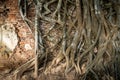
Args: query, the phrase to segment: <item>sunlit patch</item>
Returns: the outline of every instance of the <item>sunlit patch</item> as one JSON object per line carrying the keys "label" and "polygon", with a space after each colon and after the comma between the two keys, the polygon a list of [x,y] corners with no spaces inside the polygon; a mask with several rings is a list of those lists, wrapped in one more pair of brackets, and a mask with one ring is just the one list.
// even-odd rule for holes
{"label": "sunlit patch", "polygon": [[17,33],[16,35],[15,29],[13,25],[9,23],[8,23],[6,24],[5,24],[1,26],[0,27],[0,42],[6,46],[6,47],[12,51],[14,50],[18,42]]}

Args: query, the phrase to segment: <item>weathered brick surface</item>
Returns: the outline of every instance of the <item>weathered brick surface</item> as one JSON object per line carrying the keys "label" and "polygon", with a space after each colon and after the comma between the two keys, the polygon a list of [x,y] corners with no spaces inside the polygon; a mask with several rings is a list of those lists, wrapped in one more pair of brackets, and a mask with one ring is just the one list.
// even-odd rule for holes
{"label": "weathered brick surface", "polygon": [[[29,30],[27,25],[25,24],[20,15],[18,5],[18,0],[6,0],[3,4],[1,1],[2,5],[0,5],[0,25],[7,23],[9,24],[13,24],[16,29],[16,32],[18,36],[19,40],[18,45],[16,47],[14,55],[13,54],[14,60],[21,60],[26,61],[34,56],[34,41],[33,36],[32,36],[30,31]],[[3,15],[5,10],[6,10],[7,14],[8,15]],[[33,13],[32,15],[34,15]]]}

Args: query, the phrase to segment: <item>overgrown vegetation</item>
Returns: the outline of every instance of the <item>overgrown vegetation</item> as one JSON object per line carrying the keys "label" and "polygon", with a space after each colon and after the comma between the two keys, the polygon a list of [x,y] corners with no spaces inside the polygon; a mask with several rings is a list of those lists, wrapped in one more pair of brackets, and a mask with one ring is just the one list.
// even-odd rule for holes
{"label": "overgrown vegetation", "polygon": [[[119,72],[120,62],[119,58],[120,52],[120,41],[119,43],[120,38],[120,34],[119,30],[120,26],[120,0],[32,0],[34,1],[28,0],[19,0],[19,7],[21,15],[25,22],[28,26],[35,37],[35,53],[36,55],[34,59],[32,59],[17,69],[16,69],[15,73],[19,74],[16,76],[21,76],[26,70],[35,65],[35,76],[38,77],[38,69],[40,68],[44,68],[44,69],[43,73],[47,74],[49,73],[53,73],[51,70],[56,66],[60,66],[61,64],[59,63],[65,64],[63,70],[65,75],[66,75],[75,69],[75,73],[79,75],[78,79],[84,80],[88,79],[93,80],[119,80],[120,76],[120,70]],[[35,9],[35,20],[31,21],[28,16],[30,10],[29,9],[34,3]],[[52,57],[49,55],[53,55]]]}

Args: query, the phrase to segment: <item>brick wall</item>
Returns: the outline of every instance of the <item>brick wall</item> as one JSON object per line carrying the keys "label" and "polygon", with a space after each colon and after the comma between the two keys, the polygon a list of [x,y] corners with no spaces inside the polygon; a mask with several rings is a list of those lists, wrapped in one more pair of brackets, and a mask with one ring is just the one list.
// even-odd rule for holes
{"label": "brick wall", "polygon": [[[3,3],[1,0],[0,5],[0,25],[7,24],[5,23],[10,24],[14,25],[14,26],[16,30],[17,35],[19,40],[18,44],[15,49],[14,52],[15,52],[13,56],[11,56],[15,58],[11,58],[14,60],[12,61],[17,61],[21,60],[25,61],[33,57],[34,55],[34,40],[32,35],[27,26],[22,19],[19,12],[18,4],[18,0],[5,0],[5,1],[3,0]],[[35,15],[32,13],[31,13],[31,15]],[[29,16],[31,17],[33,16]]]}

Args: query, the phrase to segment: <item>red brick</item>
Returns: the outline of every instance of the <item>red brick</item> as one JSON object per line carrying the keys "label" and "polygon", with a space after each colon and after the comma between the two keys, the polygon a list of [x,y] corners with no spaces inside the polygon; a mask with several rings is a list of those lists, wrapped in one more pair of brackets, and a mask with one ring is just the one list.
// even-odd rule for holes
{"label": "red brick", "polygon": [[9,14],[7,20],[8,21],[13,22],[17,22],[16,15],[17,14]]}
{"label": "red brick", "polygon": [[18,4],[18,0],[10,0],[6,1],[7,6],[6,4],[6,8],[7,7],[13,8],[12,7],[14,8],[15,6],[17,9]]}

